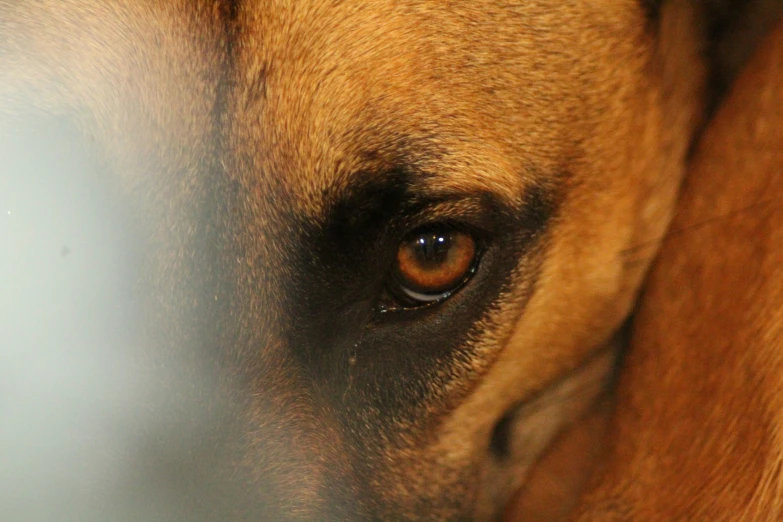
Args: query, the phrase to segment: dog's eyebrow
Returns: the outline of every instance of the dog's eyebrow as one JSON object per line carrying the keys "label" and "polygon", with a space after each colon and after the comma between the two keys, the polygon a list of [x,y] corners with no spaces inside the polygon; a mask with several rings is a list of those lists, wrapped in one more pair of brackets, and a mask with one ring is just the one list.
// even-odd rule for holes
{"label": "dog's eyebrow", "polygon": [[415,200],[412,178],[413,174],[404,168],[394,168],[379,174],[369,174],[361,173],[353,177],[358,181],[346,187],[337,194],[329,198],[331,200],[325,208],[325,226],[334,230],[335,228],[361,235],[380,231],[396,218],[410,210]]}
{"label": "dog's eyebrow", "polygon": [[398,167],[366,176],[358,175],[353,178],[360,181],[346,187],[332,197],[323,214],[321,226],[332,239],[343,241],[352,238],[376,238],[395,226],[404,229],[434,221],[466,221],[479,227],[490,230],[499,226],[520,226],[535,234],[545,227],[556,209],[555,191],[542,184],[531,184],[520,196],[519,200],[513,202],[490,191],[439,189],[436,176],[402,167]]}

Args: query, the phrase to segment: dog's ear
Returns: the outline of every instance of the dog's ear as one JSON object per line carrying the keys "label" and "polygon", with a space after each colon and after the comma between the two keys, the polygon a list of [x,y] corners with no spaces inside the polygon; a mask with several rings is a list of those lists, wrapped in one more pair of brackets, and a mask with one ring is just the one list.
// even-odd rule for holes
{"label": "dog's ear", "polygon": [[722,98],[759,43],[769,32],[783,14],[783,3],[779,0],[640,0],[652,25],[656,26],[660,21],[662,11],[671,5],[685,2],[691,4],[700,20],[700,30],[703,38],[702,51],[709,68],[709,82],[710,88],[708,106],[711,112]]}
{"label": "dog's ear", "polygon": [[582,499],[575,518],[578,522],[614,520],[780,520],[781,406],[781,359],[783,280],[779,267],[783,259],[781,244],[783,186],[778,175],[783,168],[783,24],[778,25],[740,75],[704,132],[678,203],[677,214],[646,285],[645,294],[635,319],[633,337],[616,396],[618,401],[610,432],[610,452],[592,492]]}
{"label": "dog's ear", "polygon": [[760,42],[768,33],[783,13],[783,3],[778,0],[701,0],[705,14],[708,43],[708,58],[712,64],[712,78],[716,103],[726,91]]}

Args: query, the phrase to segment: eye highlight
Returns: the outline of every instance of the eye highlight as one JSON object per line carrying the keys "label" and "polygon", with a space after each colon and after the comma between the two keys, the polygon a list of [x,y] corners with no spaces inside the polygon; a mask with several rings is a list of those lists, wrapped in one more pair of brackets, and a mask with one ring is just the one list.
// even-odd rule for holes
{"label": "eye highlight", "polygon": [[420,306],[447,298],[467,282],[475,271],[478,255],[476,242],[471,235],[445,225],[440,225],[417,230],[407,236],[398,247],[393,272],[393,293],[409,306]]}

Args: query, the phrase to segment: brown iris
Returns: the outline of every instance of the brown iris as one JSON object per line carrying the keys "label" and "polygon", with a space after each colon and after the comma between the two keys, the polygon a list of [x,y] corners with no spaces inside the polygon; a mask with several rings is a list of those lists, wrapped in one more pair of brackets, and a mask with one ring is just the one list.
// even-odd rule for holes
{"label": "brown iris", "polygon": [[401,289],[408,298],[418,302],[432,302],[446,297],[466,281],[474,269],[477,250],[474,239],[468,234],[445,227],[439,229],[429,229],[416,232],[408,236],[401,244],[397,253],[395,272]]}

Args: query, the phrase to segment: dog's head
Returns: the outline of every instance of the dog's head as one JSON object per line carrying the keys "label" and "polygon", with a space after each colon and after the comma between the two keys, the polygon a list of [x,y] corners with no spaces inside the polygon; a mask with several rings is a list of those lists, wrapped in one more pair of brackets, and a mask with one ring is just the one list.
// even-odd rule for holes
{"label": "dog's head", "polygon": [[[235,518],[258,513],[270,520],[487,520],[495,514],[555,434],[591,404],[608,381],[613,359],[609,341],[628,314],[641,279],[668,220],[699,105],[701,79],[687,4],[674,1],[653,19],[641,1],[382,1],[372,2],[244,2],[224,11],[182,2],[106,9],[101,23],[72,22],[59,38],[75,43],[82,23],[107,38],[90,37],[73,69],[56,69],[70,89],[58,98],[91,114],[81,120],[112,169],[138,173],[136,197],[154,202],[146,218],[154,232],[150,308],[167,346],[209,348],[208,368],[219,367],[225,402],[200,392],[198,403],[218,410],[232,432],[230,450],[211,463],[216,475],[241,484]],[[4,6],[14,24],[1,25],[11,41],[48,43],[47,53],[57,53],[58,25],[45,17],[74,17],[57,9],[24,12]],[[40,52],[41,47],[7,44],[12,56]],[[690,74],[671,80],[683,64],[694,64]],[[87,12],[90,2],[72,2]]]}
{"label": "dog's head", "polygon": [[[651,252],[666,225],[692,123],[698,71],[675,90],[664,79],[658,37],[673,28],[653,24],[637,2],[457,2],[446,7],[424,2],[376,2],[371,4],[304,2],[247,4],[237,11],[224,165],[236,193],[235,325],[254,396],[248,403],[249,436],[246,462],[262,482],[272,479],[275,500],[282,512],[296,505],[301,517],[319,519],[485,519],[493,514],[553,436],[598,396],[611,370],[611,355],[601,351],[628,313]],[[687,45],[687,19],[676,31]]]}

